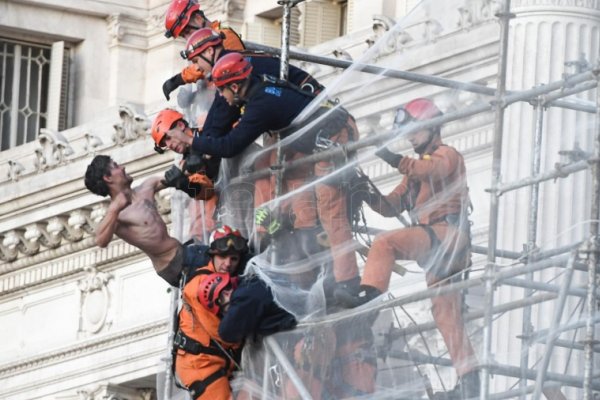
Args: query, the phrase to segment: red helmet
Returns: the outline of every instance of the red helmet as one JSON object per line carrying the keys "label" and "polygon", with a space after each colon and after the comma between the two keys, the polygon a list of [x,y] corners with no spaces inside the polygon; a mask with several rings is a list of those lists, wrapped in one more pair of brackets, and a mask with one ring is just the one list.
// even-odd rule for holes
{"label": "red helmet", "polygon": [[239,253],[239,254],[248,252],[247,239],[243,237],[240,231],[227,225],[221,227],[216,229],[212,232],[209,240],[210,244],[209,254],[225,255],[231,253]]}
{"label": "red helmet", "polygon": [[186,49],[180,52],[181,57],[185,59],[190,60],[194,57],[200,54],[209,47],[213,47],[222,44],[224,37],[224,33],[218,33],[209,28],[203,28],[195,31],[187,40]]}
{"label": "red helmet", "polygon": [[232,82],[241,81],[247,78],[250,74],[253,67],[249,60],[239,53],[234,52],[225,55],[216,62],[211,73],[211,79],[218,88]]}
{"label": "red helmet", "polygon": [[158,113],[153,122],[151,129],[151,134],[153,139],[155,143],[155,150],[161,154],[164,150],[163,145],[160,144],[166,134],[173,126],[177,121],[182,120],[185,122],[183,114],[175,110],[171,109],[164,109]]}
{"label": "red helmet", "polygon": [[423,98],[418,98],[409,102],[397,110],[394,121],[394,126],[399,127],[411,121],[421,121],[433,118],[443,114],[435,104],[431,100]]}
{"label": "red helmet", "polygon": [[164,35],[168,38],[172,37],[175,38],[179,37],[182,32],[188,24],[192,15],[196,11],[201,12],[199,5],[196,0],[173,0],[170,5],[166,13],[165,24],[166,31]]}
{"label": "red helmet", "polygon": [[222,305],[219,301],[219,297],[222,291],[230,289],[235,289],[237,285],[237,278],[233,278],[227,273],[212,273],[208,275],[198,284],[197,295],[200,302],[208,311],[216,315],[220,314]]}

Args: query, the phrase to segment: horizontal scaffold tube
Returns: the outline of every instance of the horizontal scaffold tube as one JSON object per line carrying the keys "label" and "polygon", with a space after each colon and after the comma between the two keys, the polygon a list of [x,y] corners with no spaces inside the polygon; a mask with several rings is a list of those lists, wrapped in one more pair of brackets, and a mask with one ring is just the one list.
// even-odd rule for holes
{"label": "horizontal scaffold tube", "polygon": [[[297,328],[303,328],[340,321],[355,316],[383,309],[406,305],[412,303],[432,298],[433,297],[481,285],[483,281],[483,275],[459,282],[445,284],[440,286],[430,288],[404,296],[393,299],[380,303],[368,304],[358,308],[329,315],[300,323]],[[533,272],[551,267],[564,266],[568,259],[568,255],[563,255],[554,258],[539,261],[526,265],[518,267],[511,266],[498,272],[495,276],[495,280],[499,281],[529,272]],[[557,295],[551,294],[551,297]]]}
{"label": "horizontal scaffold tube", "polygon": [[[492,110],[494,106],[493,102],[478,104],[428,120],[413,123],[408,126],[397,129],[392,129],[387,132],[362,138],[358,141],[341,146],[337,146],[325,151],[311,154],[295,161],[283,163],[280,167],[286,170],[293,169],[309,163],[315,163],[337,157],[343,156],[349,152],[353,152],[368,146],[372,146],[422,130],[436,127],[443,124]],[[538,98],[539,95],[563,88],[567,84],[575,84],[595,79],[594,72],[587,71],[562,80],[553,82],[546,85],[523,91],[509,94],[502,99],[503,106],[507,106],[515,102]],[[275,169],[270,168],[248,173],[232,179],[231,184],[264,178],[281,169],[279,167]],[[492,188],[493,192],[498,188]]]}
{"label": "horizontal scaffold tube", "polygon": [[[440,365],[449,367],[453,364],[450,359],[446,358],[431,356],[418,352],[412,351],[408,352],[402,351],[394,351],[393,349],[387,354],[391,357],[411,361],[418,363],[423,363]],[[560,382],[566,386],[582,388],[582,379],[579,377],[557,373],[547,372],[547,380],[550,381]],[[491,372],[500,375],[517,378],[521,378],[521,368],[495,363],[489,366]],[[533,369],[527,369],[525,372],[528,379],[535,380],[537,372]],[[594,390],[600,390],[600,382],[594,382],[593,385]]]}
{"label": "horizontal scaffold tube", "polygon": [[[428,75],[405,71],[392,69],[392,68],[322,56],[315,55],[303,52],[290,50],[289,54],[290,58],[297,60],[344,69],[353,68],[359,71],[394,78],[448,88],[486,95],[493,97],[497,94],[495,88],[491,88],[483,85],[446,79]],[[573,88],[565,91],[563,95],[559,94],[551,98],[546,99],[546,106],[553,106],[591,113],[596,113],[595,107],[558,100],[559,98],[571,95],[585,90],[589,90],[595,87],[596,82],[591,82],[586,84],[585,88]],[[252,51],[263,52],[268,54],[281,55],[281,49],[268,46],[252,42],[245,42],[246,48]]]}

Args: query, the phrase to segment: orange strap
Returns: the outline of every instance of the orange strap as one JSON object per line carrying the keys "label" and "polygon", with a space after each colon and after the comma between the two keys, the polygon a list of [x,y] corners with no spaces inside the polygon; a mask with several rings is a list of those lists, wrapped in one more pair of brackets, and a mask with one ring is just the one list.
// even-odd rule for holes
{"label": "orange strap", "polygon": [[210,28],[216,31],[221,32],[226,36],[223,42],[223,46],[226,50],[235,51],[240,51],[245,49],[243,42],[240,35],[232,29],[227,27],[222,27],[220,21],[213,21]]}

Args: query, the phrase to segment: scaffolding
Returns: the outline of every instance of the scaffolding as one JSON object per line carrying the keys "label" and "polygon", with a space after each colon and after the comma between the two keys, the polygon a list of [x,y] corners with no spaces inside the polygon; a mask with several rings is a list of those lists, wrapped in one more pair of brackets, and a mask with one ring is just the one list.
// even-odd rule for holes
{"label": "scaffolding", "polygon": [[[596,292],[599,246],[598,241],[600,210],[600,117],[600,90],[596,90],[596,107],[565,101],[565,97],[596,89],[600,78],[600,65],[596,65],[557,81],[522,91],[507,91],[506,84],[509,26],[512,17],[510,0],[505,0],[497,16],[501,27],[496,88],[371,65],[312,55],[296,51],[289,51],[289,9],[297,4],[298,0],[281,0],[284,7],[283,50],[250,43],[248,49],[279,55],[282,59],[282,79],[287,75],[287,58],[341,68],[351,67],[363,72],[490,96],[492,100],[484,104],[478,104],[412,125],[405,133],[415,132],[490,111],[494,112],[492,163],[492,176],[490,187],[489,235],[487,246],[472,246],[472,252],[486,256],[485,269],[481,275],[457,282],[396,298],[368,307],[318,317],[299,325],[298,329],[311,329],[355,316],[398,308],[450,292],[462,291],[484,285],[484,309],[464,314],[465,321],[483,320],[483,349],[480,364],[482,372],[482,386],[481,399],[529,398],[537,400],[544,394],[548,399],[562,399],[561,387],[581,388],[583,400],[593,400],[593,391],[600,391],[600,380],[594,373],[594,354],[600,351],[594,330],[600,319],[596,312],[600,296]],[[588,236],[582,241],[542,252],[537,247],[539,187],[542,182],[564,178],[578,172],[590,170],[592,178],[592,193]],[[541,171],[541,159],[544,115],[551,106],[596,114],[593,153],[586,153],[577,148],[564,153],[571,159],[549,171]],[[505,109],[518,102],[528,102],[534,107],[535,117],[531,176],[514,182],[502,182],[501,171]],[[530,188],[527,240],[523,253],[498,249],[498,222],[502,196],[509,192]],[[501,364],[495,361],[492,346],[495,316],[515,310],[522,310],[520,365]],[[279,156],[280,165],[269,170],[257,171],[238,177],[237,181],[253,180],[302,165],[327,159],[343,152],[359,150],[391,138],[398,132],[391,131],[363,138],[356,143],[311,155],[288,163]],[[264,360],[263,398],[267,398],[267,381],[275,379],[268,366],[275,360],[290,379],[302,399],[311,399],[310,393],[293,364],[275,339],[268,337],[263,341],[268,350]],[[583,377],[547,371],[555,347],[567,348],[571,352],[583,352],[585,361]],[[390,349],[386,356],[418,365],[427,364],[452,366],[451,359],[436,357],[416,351],[401,351]],[[585,316],[583,320],[561,325],[561,319],[570,296],[585,302]],[[532,320],[532,311],[536,305],[554,301],[554,309],[548,328],[535,330]],[[429,322],[403,327],[394,327],[387,333],[390,341],[413,334],[419,334],[436,329],[435,323]],[[500,286],[523,288],[525,295],[522,299],[496,304],[495,291]],[[517,379],[518,386],[491,394],[490,381],[491,374]],[[535,280],[535,272],[561,267],[564,272],[560,285]],[[541,342],[545,349],[537,367],[530,362],[530,346]],[[575,331],[585,329],[584,339],[578,342],[559,339],[561,333]],[[587,287],[573,287],[573,277],[576,272],[587,273]],[[498,258],[513,260],[515,264],[508,269],[499,265]],[[399,398],[397,394],[382,392],[369,398]]]}

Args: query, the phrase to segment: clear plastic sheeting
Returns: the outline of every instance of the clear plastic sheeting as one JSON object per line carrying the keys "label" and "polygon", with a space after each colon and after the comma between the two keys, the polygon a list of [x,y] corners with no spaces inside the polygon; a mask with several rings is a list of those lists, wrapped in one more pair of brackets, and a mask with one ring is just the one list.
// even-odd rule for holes
{"label": "clear plastic sheeting", "polygon": [[[508,53],[501,50],[497,14],[505,2],[447,1],[424,1],[393,26],[380,26],[372,46],[363,50],[350,67],[323,82],[327,87],[293,123],[294,132],[266,142],[222,166],[220,188],[231,193],[222,198],[220,221],[244,229],[262,252],[250,261],[245,274],[257,275],[271,287],[277,303],[298,318],[298,328],[245,343],[241,368],[232,383],[238,398],[283,399],[426,399],[441,391],[461,396],[454,386],[475,373],[483,380],[481,398],[581,398],[599,390],[597,346],[590,342],[597,324],[595,284],[588,271],[596,269],[598,217],[598,174],[589,173],[598,155],[598,125],[595,118],[597,73],[590,64],[571,69],[572,54],[560,54],[564,59],[552,68],[526,56],[519,42],[524,24],[541,23],[525,8],[510,9],[525,22],[510,22],[513,32]],[[440,127],[442,143],[419,160],[436,162],[437,148],[452,154],[443,169],[419,171],[421,178],[406,180],[400,212],[388,194],[403,182],[404,176],[378,159],[374,153],[384,147],[417,161],[411,137]],[[379,289],[373,300],[353,308],[346,308],[335,295],[337,287],[353,278],[338,257],[356,257],[362,284]],[[316,204],[323,199],[322,187],[342,188],[347,209],[347,221],[322,221]],[[429,98],[442,113],[394,126],[395,110],[416,98]],[[338,117],[342,106],[355,116],[358,136],[341,144],[324,128]],[[274,217],[286,222],[283,229],[268,240],[253,224],[254,205],[268,207]],[[253,184],[259,179],[267,180],[276,196],[256,205]],[[300,155],[293,150],[295,141],[308,137],[317,144],[313,152]],[[352,238],[339,245],[330,236],[346,225],[352,230]],[[296,226],[300,212],[317,215],[315,226]],[[510,73],[507,82],[497,82],[501,60],[507,60]],[[394,71],[417,71],[413,81],[392,77]],[[384,67],[380,74],[365,73],[365,65]],[[525,79],[526,72],[537,68],[539,79]],[[439,68],[445,57],[455,57],[456,63]],[[542,41],[550,46],[556,38],[548,31]],[[505,86],[509,92],[497,99],[495,88]],[[272,160],[269,166],[256,167],[260,157]],[[314,172],[321,163],[327,163],[328,174]],[[328,99],[336,99],[325,113],[320,106]],[[588,60],[597,60],[597,49],[589,49]],[[500,106],[504,108],[503,124],[498,122]],[[415,174],[416,164],[404,169]],[[502,173],[494,177],[495,164]]]}

